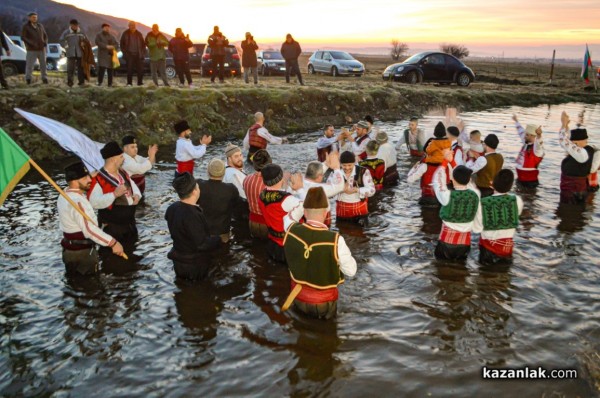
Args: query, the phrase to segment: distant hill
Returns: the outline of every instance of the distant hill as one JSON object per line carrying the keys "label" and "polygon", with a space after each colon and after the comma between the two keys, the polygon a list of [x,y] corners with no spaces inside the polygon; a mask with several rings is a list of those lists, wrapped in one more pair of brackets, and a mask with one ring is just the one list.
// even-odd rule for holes
{"label": "distant hill", "polygon": [[[1,0],[0,13],[0,23],[7,34],[12,35],[20,35],[21,26],[27,21],[27,14],[33,11],[38,13],[38,18],[44,25],[50,37],[50,41],[54,42],[58,40],[58,35],[68,28],[69,21],[74,18],[78,20],[83,31],[93,37],[100,31],[102,23],[109,23],[118,37],[123,31],[127,29],[128,21],[127,19],[115,17],[83,10],[71,5],[63,4],[48,0]],[[144,35],[152,29],[148,26],[138,23],[137,27]]]}

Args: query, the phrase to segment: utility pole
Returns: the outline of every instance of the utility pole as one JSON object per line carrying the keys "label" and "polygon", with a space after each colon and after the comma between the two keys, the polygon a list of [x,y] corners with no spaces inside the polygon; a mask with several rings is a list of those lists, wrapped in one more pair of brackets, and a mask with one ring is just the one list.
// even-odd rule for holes
{"label": "utility pole", "polygon": [[551,64],[550,77],[549,84],[552,84],[554,70],[555,62],[555,58],[556,50],[553,50],[553,54]]}

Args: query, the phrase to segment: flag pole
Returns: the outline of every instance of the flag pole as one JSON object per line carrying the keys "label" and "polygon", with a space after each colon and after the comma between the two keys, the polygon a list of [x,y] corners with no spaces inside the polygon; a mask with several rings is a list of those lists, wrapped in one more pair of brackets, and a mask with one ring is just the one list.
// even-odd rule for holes
{"label": "flag pole", "polygon": [[[89,222],[97,226],[95,222],[68,196],[44,170],[36,163],[33,159],[29,158],[29,163],[50,183],[59,193],[62,197],[66,199],[69,204],[73,206],[73,208]],[[126,254],[122,252],[121,257],[127,260],[128,258]]]}

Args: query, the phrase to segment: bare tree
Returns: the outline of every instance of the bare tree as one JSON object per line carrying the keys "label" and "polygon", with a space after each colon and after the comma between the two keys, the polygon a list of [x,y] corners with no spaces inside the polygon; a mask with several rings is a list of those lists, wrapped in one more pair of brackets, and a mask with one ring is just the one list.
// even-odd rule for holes
{"label": "bare tree", "polygon": [[440,46],[440,50],[445,53],[450,54],[454,56],[459,59],[461,59],[469,56],[469,51],[465,46],[456,44],[448,43],[442,43]]}
{"label": "bare tree", "polygon": [[409,47],[406,43],[402,42],[401,42],[397,39],[393,39],[391,42],[392,47],[391,52],[391,58],[396,61],[400,59],[400,57],[408,52]]}

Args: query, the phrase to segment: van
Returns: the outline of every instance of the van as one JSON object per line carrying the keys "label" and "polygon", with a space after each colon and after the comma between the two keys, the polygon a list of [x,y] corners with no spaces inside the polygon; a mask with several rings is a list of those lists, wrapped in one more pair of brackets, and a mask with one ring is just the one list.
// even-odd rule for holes
{"label": "van", "polygon": [[[66,56],[66,50],[62,47],[60,43],[48,43],[46,50],[46,56],[47,70],[51,71],[54,70],[58,70],[58,64],[60,60]],[[9,36],[13,43],[22,48],[25,49],[25,45],[22,40],[21,36]],[[37,69],[39,69],[39,64],[36,60]]]}
{"label": "van", "polygon": [[2,57],[1,57],[4,74],[6,77],[15,76],[20,73],[25,73],[26,59],[26,50],[21,47],[17,45],[4,33],[2,33],[4,36],[11,52],[11,56],[9,58],[2,48]]}

